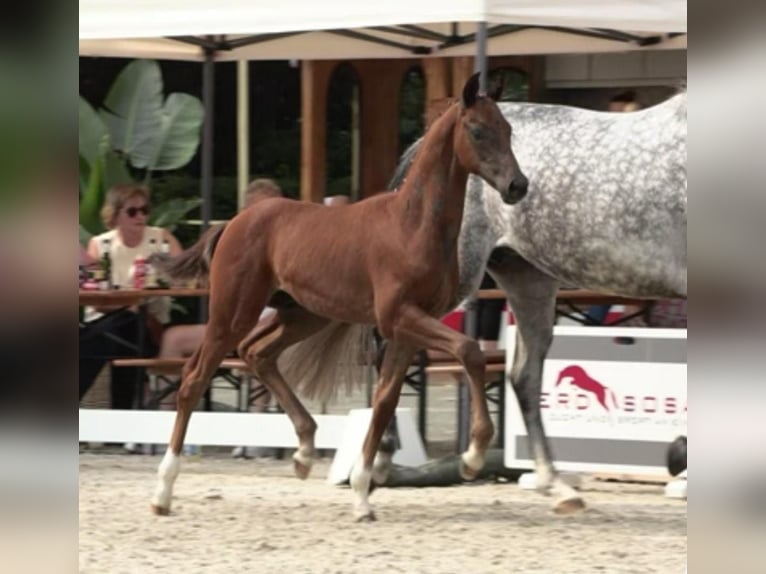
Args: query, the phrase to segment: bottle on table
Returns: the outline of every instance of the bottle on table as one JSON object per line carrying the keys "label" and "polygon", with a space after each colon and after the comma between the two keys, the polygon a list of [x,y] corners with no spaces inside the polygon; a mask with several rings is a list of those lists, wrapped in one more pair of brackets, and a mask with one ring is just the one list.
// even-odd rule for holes
{"label": "bottle on table", "polygon": [[[161,254],[169,256],[170,252],[170,245],[168,239],[163,239],[161,247]],[[160,288],[169,288],[170,286],[169,282],[164,279],[157,274],[156,276],[157,286]],[[155,271],[156,274],[156,268]]]}
{"label": "bottle on table", "polygon": [[99,279],[99,289],[104,290],[108,290],[113,288],[112,274],[111,243],[109,239],[103,239],[101,247],[100,271],[101,271]]}
{"label": "bottle on table", "polygon": [[[154,266],[147,259],[145,266],[145,287],[148,289],[154,289],[158,288],[157,272]],[[153,255],[157,253],[157,241],[153,238],[149,238],[149,247],[150,255]]]}

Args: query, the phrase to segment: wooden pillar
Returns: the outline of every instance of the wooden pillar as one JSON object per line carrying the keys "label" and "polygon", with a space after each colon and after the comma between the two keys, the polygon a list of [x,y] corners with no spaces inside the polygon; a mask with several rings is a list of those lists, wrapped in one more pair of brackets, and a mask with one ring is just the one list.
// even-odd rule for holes
{"label": "wooden pillar", "polygon": [[337,62],[331,61],[316,61],[304,60],[301,64],[301,174],[300,199],[306,201],[322,202],[325,194],[326,166],[326,102],[330,75]]}
{"label": "wooden pillar", "polygon": [[453,59],[452,84],[452,95],[457,98],[461,96],[463,88],[468,79],[474,74],[474,58],[469,56],[462,57],[457,57]]}
{"label": "wooden pillar", "polygon": [[424,122],[426,126],[430,125],[434,119],[440,115],[448,104],[448,101],[452,94],[451,81],[451,60],[447,58],[424,58],[421,63],[426,85],[424,109],[425,115]]}
{"label": "wooden pillar", "polygon": [[404,61],[368,60],[353,63],[360,82],[361,110],[361,158],[360,197],[364,198],[385,189],[392,175],[398,160],[399,116],[399,108],[401,84],[405,73],[413,62]]}

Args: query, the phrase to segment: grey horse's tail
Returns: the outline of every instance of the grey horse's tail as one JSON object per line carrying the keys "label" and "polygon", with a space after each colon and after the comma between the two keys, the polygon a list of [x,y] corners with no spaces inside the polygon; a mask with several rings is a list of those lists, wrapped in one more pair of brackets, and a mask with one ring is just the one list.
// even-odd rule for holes
{"label": "grey horse's tail", "polygon": [[164,254],[154,254],[149,257],[149,261],[157,270],[161,276],[174,280],[185,280],[196,279],[202,282],[206,282],[209,274],[210,262],[220,237],[224,230],[226,225],[222,224],[208,229],[193,246],[174,257]]}
{"label": "grey horse's tail", "polygon": [[372,329],[369,325],[332,322],[317,333],[285,350],[278,360],[278,367],[285,380],[301,396],[324,404],[334,399],[341,390],[348,394],[365,384],[369,379],[371,365],[374,361],[376,349]]}
{"label": "grey horse's tail", "polygon": [[679,436],[669,445],[666,456],[666,462],[669,473],[673,476],[676,476],[687,468],[687,437],[683,435]]}
{"label": "grey horse's tail", "polygon": [[419,148],[423,138],[421,137],[409,146],[402,155],[391,179],[388,184],[387,189],[390,190],[397,190],[403,183]]}

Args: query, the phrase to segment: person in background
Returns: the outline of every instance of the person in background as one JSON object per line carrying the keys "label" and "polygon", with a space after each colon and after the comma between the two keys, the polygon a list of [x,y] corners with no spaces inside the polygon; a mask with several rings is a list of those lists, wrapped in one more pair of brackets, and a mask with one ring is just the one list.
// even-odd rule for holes
{"label": "person in background", "polygon": [[[203,339],[206,327],[204,324],[189,324],[187,325],[179,325],[168,328],[164,333],[161,342],[160,357],[186,357],[191,356]],[[249,208],[252,204],[255,198],[274,197],[282,197],[283,195],[280,187],[273,179],[260,178],[252,181],[246,191],[242,210]],[[273,311],[267,307],[264,312],[266,316]]]}
{"label": "person in background", "polygon": [[641,107],[637,100],[635,91],[631,90],[627,90],[619,93],[610,99],[607,109],[611,112],[630,112],[639,110]]}
{"label": "person in background", "polygon": [[[182,248],[176,238],[167,230],[147,225],[150,208],[150,192],[146,186],[131,183],[118,185],[108,190],[101,214],[108,231],[90,239],[85,255],[81,252],[81,261],[100,261],[108,249],[111,262],[111,280],[115,288],[126,288],[132,285],[131,267],[137,256],[147,257],[155,250],[160,250],[165,242],[171,255],[179,254]],[[168,298],[155,298],[148,302],[147,324],[140,326],[140,316],[137,309],[120,307],[85,307],[84,321],[80,328],[79,371],[79,399],[85,395],[106,363],[113,358],[136,356],[137,350],[124,343],[137,343],[140,328],[145,328],[148,335],[146,341],[149,354],[156,352],[164,325],[169,322],[170,302]],[[119,367],[111,370],[111,407],[117,409],[131,409],[135,402],[137,371],[132,368]]]}

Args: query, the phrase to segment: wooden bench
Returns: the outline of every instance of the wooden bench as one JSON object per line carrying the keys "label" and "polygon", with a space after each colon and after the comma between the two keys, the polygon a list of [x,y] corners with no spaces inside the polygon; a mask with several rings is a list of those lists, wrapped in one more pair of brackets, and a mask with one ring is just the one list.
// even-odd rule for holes
{"label": "wooden bench", "polygon": [[[146,408],[158,408],[161,401],[178,389],[180,380],[172,380],[168,377],[180,377],[184,366],[188,359],[181,357],[164,358],[127,358],[115,359],[111,361],[112,367],[129,367],[145,369],[147,373],[164,381],[165,385],[161,388],[154,389],[145,404]],[[217,371],[218,375],[222,377],[240,392],[239,410],[247,410],[250,402],[268,391],[263,387],[259,385],[255,393],[251,396],[250,377],[246,375],[248,368],[247,364],[239,358],[228,358],[223,360]],[[211,410],[212,403],[209,391],[205,395],[206,410]]]}
{"label": "wooden bench", "polygon": [[[143,368],[152,373],[166,375],[180,375],[188,358],[176,357],[170,358],[130,358],[116,359],[112,360],[112,365],[119,367],[136,367]],[[241,370],[246,371],[248,367],[246,363],[240,359],[228,358],[221,363],[220,368],[228,370]]]}

